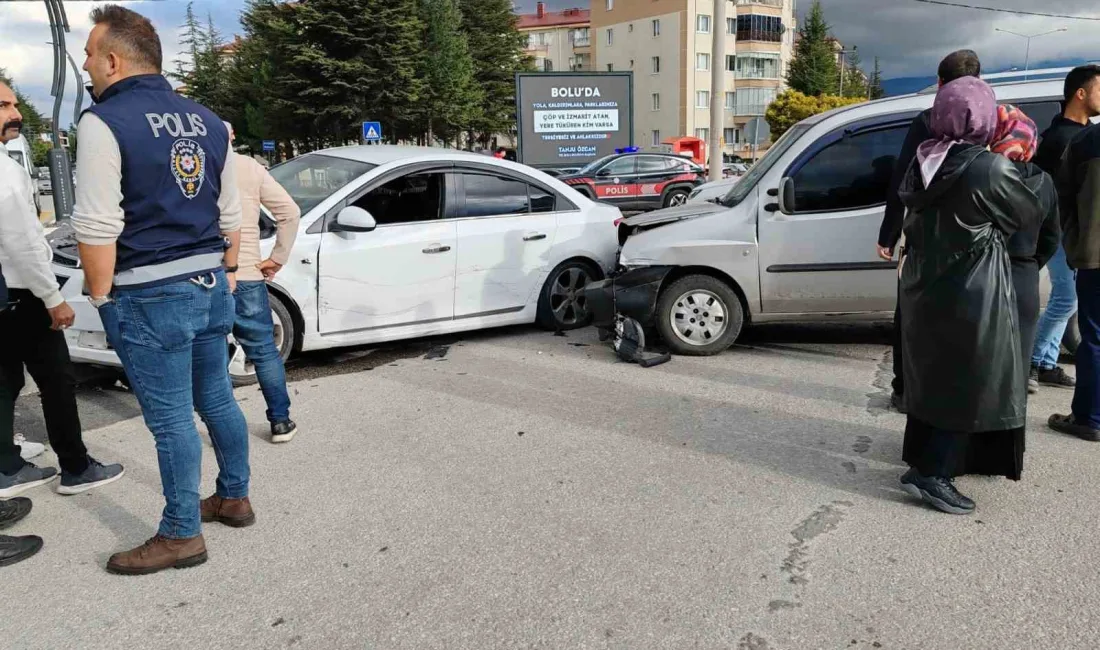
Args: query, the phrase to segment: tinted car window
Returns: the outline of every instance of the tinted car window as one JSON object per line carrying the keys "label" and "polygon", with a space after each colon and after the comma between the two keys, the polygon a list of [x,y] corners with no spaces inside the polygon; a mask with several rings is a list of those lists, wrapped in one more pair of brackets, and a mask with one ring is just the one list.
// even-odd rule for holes
{"label": "tinted car window", "polygon": [[637,173],[641,174],[667,172],[672,168],[670,159],[654,156],[640,157],[637,160]]}
{"label": "tinted car window", "polygon": [[627,157],[615,160],[611,162],[599,171],[597,175],[604,176],[621,176],[630,175],[635,173],[636,157]]}
{"label": "tinted car window", "polygon": [[1040,102],[1026,102],[1017,104],[1018,107],[1035,122],[1040,132],[1045,131],[1051,124],[1055,116],[1061,113],[1061,107],[1059,101],[1044,101]]}
{"label": "tinted car window", "polygon": [[533,185],[528,185],[531,212],[538,213],[552,212],[556,210],[556,197],[552,194]]}
{"label": "tinted car window", "polygon": [[358,199],[352,204],[369,212],[379,225],[407,223],[441,219],[443,211],[443,198],[445,194],[445,174],[441,172],[432,172],[406,175],[390,181],[372,190]]}
{"label": "tinted car window", "polygon": [[529,212],[528,186],[524,182],[489,174],[462,173],[465,188],[466,204],[466,216],[473,217],[494,216],[525,213]]}
{"label": "tinted car window", "polygon": [[819,212],[863,208],[885,203],[890,179],[908,129],[908,124],[883,129],[853,134],[829,145],[804,164],[793,176],[796,212]]}

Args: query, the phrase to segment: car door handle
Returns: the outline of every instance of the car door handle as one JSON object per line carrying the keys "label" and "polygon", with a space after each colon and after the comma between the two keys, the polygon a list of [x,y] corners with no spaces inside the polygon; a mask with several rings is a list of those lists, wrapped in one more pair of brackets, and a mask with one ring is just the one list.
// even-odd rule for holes
{"label": "car door handle", "polygon": [[529,233],[523,237],[523,241],[527,242],[543,240],[546,239],[547,235],[543,233]]}
{"label": "car door handle", "polygon": [[426,254],[438,254],[447,252],[451,250],[450,246],[437,245],[435,246],[423,249],[422,252]]}

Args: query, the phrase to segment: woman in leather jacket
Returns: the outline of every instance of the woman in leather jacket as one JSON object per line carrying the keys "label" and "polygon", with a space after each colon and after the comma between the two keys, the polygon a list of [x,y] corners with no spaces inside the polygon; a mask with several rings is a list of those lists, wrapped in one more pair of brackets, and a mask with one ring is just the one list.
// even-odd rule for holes
{"label": "woman in leather jacket", "polygon": [[[1025,368],[1029,368],[1039,314],[1039,272],[1055,254],[1061,240],[1057,195],[1053,179],[1038,166],[1030,162],[1038,147],[1038,128],[1028,116],[1015,106],[1003,105],[998,107],[998,126],[990,148],[992,152],[1002,155],[1013,161],[1025,181],[1039,197],[1044,209],[1045,218],[1035,228],[1019,230],[1008,239],[1007,243],[1019,316],[1020,337]],[[1037,392],[1037,381],[1033,387],[1029,380],[1028,393]]]}
{"label": "woman in leather jacket", "polygon": [[964,474],[1000,475],[1017,481],[1022,474],[1027,366],[1023,361],[1019,322],[1007,242],[1016,232],[1036,230],[1048,211],[1017,165],[989,150],[998,123],[994,91],[983,81],[968,76],[945,85],[938,91],[930,122],[933,138],[922,143],[899,193],[909,212],[903,226],[908,251],[900,270],[902,312],[907,314],[902,327],[908,417],[902,457],[911,468],[900,478],[904,490],[946,513],[967,514],[975,510],[974,502],[957,491],[951,479]]}

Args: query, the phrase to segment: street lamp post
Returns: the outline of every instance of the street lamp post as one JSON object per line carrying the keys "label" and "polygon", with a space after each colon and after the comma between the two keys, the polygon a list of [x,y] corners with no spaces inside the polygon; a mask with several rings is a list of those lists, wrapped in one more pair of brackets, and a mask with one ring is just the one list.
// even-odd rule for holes
{"label": "street lamp post", "polygon": [[1055,33],[1069,31],[1065,26],[1057,29],[1052,30],[1036,34],[1029,35],[995,27],[995,31],[1014,35],[1026,39],[1025,59],[1024,70],[1024,80],[1026,81],[1028,77],[1030,48],[1030,43],[1031,39]]}
{"label": "street lamp post", "polygon": [[[80,69],[71,55],[66,48],[65,55],[68,60],[76,81],[76,96],[74,108],[74,115],[72,124],[75,126],[79,121],[80,116],[83,103],[84,93],[84,86]],[[48,45],[54,45],[54,42],[47,42]]]}

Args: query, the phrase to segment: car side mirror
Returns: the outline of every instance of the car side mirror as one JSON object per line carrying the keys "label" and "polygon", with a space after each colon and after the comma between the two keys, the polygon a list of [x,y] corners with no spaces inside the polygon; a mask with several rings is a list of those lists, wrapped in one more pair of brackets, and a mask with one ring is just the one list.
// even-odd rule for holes
{"label": "car side mirror", "polygon": [[793,178],[789,177],[784,177],[780,183],[778,200],[779,210],[785,214],[793,214],[795,206],[795,188]]}
{"label": "car side mirror", "polygon": [[374,230],[377,226],[376,220],[369,212],[361,208],[353,206],[349,206],[344,208],[337,214],[336,221],[341,230],[353,232],[368,232]]}

